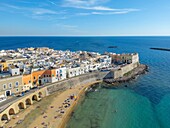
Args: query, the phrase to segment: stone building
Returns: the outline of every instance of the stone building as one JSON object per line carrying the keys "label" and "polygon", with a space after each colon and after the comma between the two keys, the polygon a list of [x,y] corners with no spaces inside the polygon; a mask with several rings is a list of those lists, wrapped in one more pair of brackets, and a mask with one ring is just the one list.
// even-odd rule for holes
{"label": "stone building", "polygon": [[15,77],[11,77],[1,78],[0,81],[0,95],[11,96],[9,95],[18,94],[20,91],[21,93],[22,87],[22,76],[13,76]]}

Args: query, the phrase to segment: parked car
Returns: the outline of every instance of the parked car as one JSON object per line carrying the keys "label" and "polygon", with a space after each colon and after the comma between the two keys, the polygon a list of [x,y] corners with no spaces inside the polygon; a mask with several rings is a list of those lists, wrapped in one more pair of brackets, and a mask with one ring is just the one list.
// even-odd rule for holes
{"label": "parked car", "polygon": [[29,90],[26,90],[25,93],[29,92]]}
{"label": "parked car", "polygon": [[1,95],[0,98],[0,102],[2,102],[6,100],[8,98],[4,95]]}
{"label": "parked car", "polygon": [[36,86],[32,88],[30,89],[37,89],[39,87]]}
{"label": "parked car", "polygon": [[17,97],[21,97],[25,95],[25,93],[23,92],[18,95],[17,96]]}

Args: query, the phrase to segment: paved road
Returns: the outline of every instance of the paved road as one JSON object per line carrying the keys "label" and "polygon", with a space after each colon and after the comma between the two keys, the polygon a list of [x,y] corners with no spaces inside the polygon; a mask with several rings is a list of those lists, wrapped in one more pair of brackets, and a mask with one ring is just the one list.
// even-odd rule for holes
{"label": "paved road", "polygon": [[17,99],[19,98],[14,96],[13,97],[4,101],[0,103],[0,107],[2,107],[10,103],[11,102],[16,100]]}
{"label": "paved road", "polygon": [[25,93],[26,94],[22,97],[13,96],[10,98],[0,103],[0,108],[14,102],[15,101],[16,101],[23,98],[24,97],[36,91],[38,89],[33,89],[35,90],[30,90],[29,92]]}

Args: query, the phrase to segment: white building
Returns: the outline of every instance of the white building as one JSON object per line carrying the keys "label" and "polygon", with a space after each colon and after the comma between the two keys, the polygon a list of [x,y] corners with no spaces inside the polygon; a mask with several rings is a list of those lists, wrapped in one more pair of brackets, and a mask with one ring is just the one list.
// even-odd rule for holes
{"label": "white building", "polygon": [[80,75],[80,67],[76,67],[74,68],[70,68],[67,70],[68,76],[68,78],[74,77]]}
{"label": "white building", "polygon": [[13,66],[15,65],[10,65],[9,68],[9,72],[10,72],[12,76],[19,75],[20,75],[20,71],[19,67]]}
{"label": "white building", "polygon": [[107,64],[111,64],[112,58],[108,56],[103,56],[99,59],[100,61],[100,63]]}
{"label": "white building", "polygon": [[56,69],[56,80],[58,81],[63,80],[67,78],[67,74],[66,67],[62,67],[64,68],[60,68]]}
{"label": "white building", "polygon": [[99,63],[91,63],[93,64],[89,64],[89,71],[97,71],[101,66],[101,64]]}
{"label": "white building", "polygon": [[112,62],[112,58],[106,55],[104,56],[102,56],[99,60],[100,64],[100,68],[106,68],[110,66]]}

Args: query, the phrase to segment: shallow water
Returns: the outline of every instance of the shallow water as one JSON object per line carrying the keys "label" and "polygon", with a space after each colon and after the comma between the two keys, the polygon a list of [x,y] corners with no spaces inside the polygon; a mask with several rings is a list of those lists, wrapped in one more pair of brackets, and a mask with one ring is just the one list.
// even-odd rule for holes
{"label": "shallow water", "polygon": [[70,128],[92,128],[90,127],[97,128],[113,128],[111,127],[118,128],[160,128],[161,123],[159,123],[157,117],[157,113],[154,107],[155,107],[149,100],[149,99],[136,93],[135,91],[128,88],[122,87],[113,89],[100,88],[98,92],[91,92],[86,95],[84,99],[80,102],[75,111],[69,122],[67,127]]}

